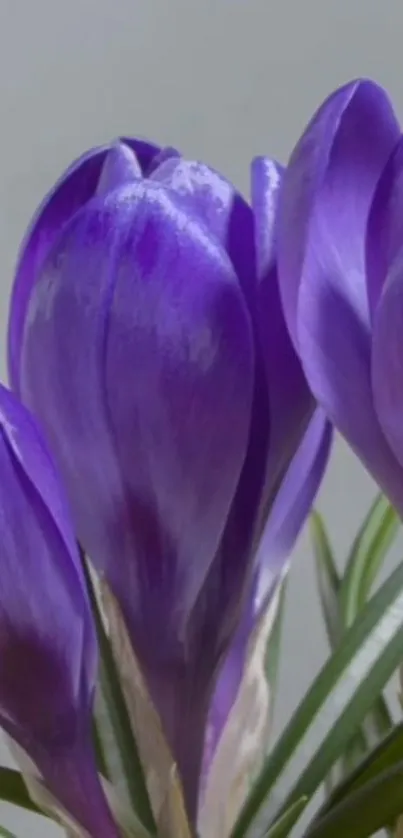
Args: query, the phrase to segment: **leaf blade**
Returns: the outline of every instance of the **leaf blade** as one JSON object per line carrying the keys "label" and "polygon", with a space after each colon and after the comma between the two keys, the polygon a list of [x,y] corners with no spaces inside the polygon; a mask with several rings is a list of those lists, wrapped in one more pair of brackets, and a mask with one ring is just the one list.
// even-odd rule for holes
{"label": "leaf blade", "polygon": [[383,495],[379,494],[372,505],[355,539],[351,550],[341,588],[340,597],[344,625],[347,629],[353,622],[369,596],[373,584],[389,549],[397,533],[399,525],[399,518],[396,512],[389,502]]}
{"label": "leaf blade", "polygon": [[303,812],[308,802],[308,798],[303,796],[300,800],[295,802],[273,825],[265,835],[265,838],[286,838],[290,834],[291,830]]}
{"label": "leaf blade", "polygon": [[0,826],[0,836],[2,836],[4,838],[16,838],[15,834],[10,831],[4,827],[2,826]]}
{"label": "leaf blade", "polygon": [[19,807],[35,813],[43,815],[43,813],[31,799],[21,773],[17,770],[8,767],[0,766],[0,800],[7,802]]}
{"label": "leaf blade", "polygon": [[332,649],[338,644],[342,631],[339,601],[339,593],[341,581],[336,565],[325,525],[322,516],[314,509],[310,518],[310,530],[315,560],[318,589],[324,621],[329,642]]}
{"label": "leaf blade", "polygon": [[403,763],[401,762],[394,767],[383,772],[371,780],[352,794],[345,798],[334,808],[323,817],[314,821],[305,833],[304,838],[363,838],[367,838],[383,827],[387,827],[394,823],[403,810]]}
{"label": "leaf blade", "polygon": [[[374,694],[379,693],[400,662],[403,642],[403,563],[393,573],[368,603],[354,624],[345,635],[333,657],[323,667],[264,766],[232,833],[232,838],[241,838],[256,816],[262,804],[275,788],[280,789],[280,798],[285,802],[280,812],[302,796],[313,794],[334,763],[342,754],[349,740],[371,707]],[[288,779],[295,774],[295,764],[301,756],[304,762],[298,781],[290,791],[284,791]],[[316,743],[311,760],[308,755],[312,748],[306,744],[310,739]]]}
{"label": "leaf blade", "polygon": [[347,778],[333,791],[332,795],[324,805],[321,810],[321,814],[325,813],[340,802],[347,796],[360,788],[384,771],[403,761],[403,723],[399,723],[390,733],[385,739],[364,758],[351,775]]}

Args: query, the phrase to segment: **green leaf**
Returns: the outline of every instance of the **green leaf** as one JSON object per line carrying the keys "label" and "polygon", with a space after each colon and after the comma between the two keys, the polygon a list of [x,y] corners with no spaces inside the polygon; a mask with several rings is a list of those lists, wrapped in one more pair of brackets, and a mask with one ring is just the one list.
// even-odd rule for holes
{"label": "green leaf", "polygon": [[6,767],[0,766],[0,800],[13,804],[19,807],[40,814],[44,814],[33,802],[30,797],[21,773],[19,771]]}
{"label": "green leaf", "polygon": [[[390,547],[397,534],[399,523],[398,515],[385,497],[380,493],[372,505],[359,531],[352,547],[339,594],[340,605],[342,614],[341,618],[346,630],[350,627],[370,596],[372,587],[381,568]],[[392,726],[392,720],[385,700],[381,694],[363,723],[360,743],[358,736],[347,750],[345,759],[346,767],[354,768],[360,758],[371,745],[388,733]]]}
{"label": "green leaf", "polygon": [[314,822],[305,833],[304,838],[349,838],[367,838],[375,833],[383,827],[389,826],[394,823],[403,810],[403,761],[392,768],[385,771],[344,799],[324,816]]}
{"label": "green leaf", "polygon": [[7,829],[4,827],[0,826],[0,836],[3,836],[3,838],[16,838],[15,834],[11,832]]}
{"label": "green leaf", "polygon": [[[99,677],[101,694],[96,705],[100,715],[96,719],[96,746],[102,764],[106,763],[107,771],[118,787],[124,782],[135,813],[142,825],[150,832],[155,832],[155,827],[145,782],[144,775],[139,756],[119,678],[118,672],[97,600],[89,569],[84,555],[82,554],[84,570],[97,630],[100,658]],[[106,747],[103,747],[104,726]]]}
{"label": "green leaf", "polygon": [[[279,811],[272,813],[277,817],[289,806],[304,795],[312,796],[337,760],[343,754],[346,746],[373,704],[375,695],[379,694],[401,661],[403,642],[403,563],[393,573],[368,603],[344,637],[335,653],[325,665],[315,680],[262,769],[234,828],[232,838],[242,838],[264,801],[267,805],[274,789],[284,804]],[[290,780],[297,775],[299,780],[289,792]]]}
{"label": "green leaf", "polygon": [[403,722],[392,730],[387,737],[374,748],[357,767],[352,774],[341,783],[333,792],[331,796],[326,802],[321,810],[321,814],[324,814],[352,793],[356,791],[386,770],[394,766],[403,762]]}
{"label": "green leaf", "polygon": [[393,726],[393,720],[386,701],[383,695],[379,695],[373,707],[363,723],[363,727],[367,737],[367,740],[370,744],[372,746],[389,733]]}
{"label": "green leaf", "polygon": [[295,802],[273,825],[265,834],[265,838],[287,838],[295,824],[301,815],[307,804],[308,798],[303,796],[300,800]]}
{"label": "green leaf", "polygon": [[340,599],[345,627],[352,625],[357,615],[367,600],[377,575],[382,565],[388,551],[396,536],[399,525],[399,519],[396,512],[385,497],[381,493],[373,503],[355,540],[349,557],[340,593]]}
{"label": "green leaf", "polygon": [[[341,637],[348,626],[343,625],[342,607],[343,591],[348,588],[348,580],[354,577],[354,568],[361,570],[362,590],[358,584],[360,596],[356,604],[361,611],[370,592],[367,582],[374,579],[371,575],[379,564],[380,549],[388,546],[388,537],[392,537],[392,521],[395,525],[396,514],[381,495],[371,510],[358,536],[347,567],[347,577],[341,581],[335,562],[324,522],[318,512],[314,511],[311,516],[311,532],[316,563],[318,586],[328,638],[333,651],[339,644]],[[391,728],[392,722],[384,696],[379,696],[371,709],[362,726],[348,744],[342,760],[344,772],[352,770],[374,742],[378,742]],[[331,775],[326,780],[328,788],[335,784]]]}
{"label": "green leaf", "polygon": [[315,510],[311,513],[310,522],[311,536],[313,545],[316,567],[318,587],[321,605],[329,642],[332,649],[338,644],[342,631],[339,601],[340,580],[326,528],[320,514]]}
{"label": "green leaf", "polygon": [[280,660],[282,630],[286,592],[287,579],[285,578],[281,583],[281,588],[279,592],[279,602],[273,626],[270,634],[265,653],[265,669],[268,682],[270,686],[271,708],[270,712],[273,714],[277,680]]}

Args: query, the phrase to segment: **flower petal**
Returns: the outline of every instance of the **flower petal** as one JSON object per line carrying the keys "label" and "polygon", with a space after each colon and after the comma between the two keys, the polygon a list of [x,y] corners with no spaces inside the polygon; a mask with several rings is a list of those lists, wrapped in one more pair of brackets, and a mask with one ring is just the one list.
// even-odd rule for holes
{"label": "flower petal", "polygon": [[[375,408],[383,431],[391,447],[401,466],[403,465],[403,399],[402,386],[403,364],[402,341],[403,315],[403,248],[401,247],[391,266],[374,314],[372,364],[372,377]],[[395,501],[399,511],[403,512],[403,485]]]}
{"label": "flower petal", "polygon": [[43,260],[64,224],[73,216],[75,212],[91,198],[96,188],[101,168],[107,152],[107,147],[93,149],[80,157],[64,174],[45,198],[34,217],[28,230],[21,248],[12,294],[10,309],[8,333],[8,358],[10,379],[14,390],[19,392],[21,342],[30,295]]}
{"label": "flower petal", "polygon": [[[41,204],[30,225],[21,248],[12,294],[10,309],[8,335],[8,359],[10,380],[15,391],[19,394],[20,359],[21,343],[27,309],[31,292],[43,261],[63,226],[95,193],[102,167],[111,146],[105,145],[90,150],[76,160],[63,174]],[[159,147],[146,141],[128,137],[126,143],[134,152],[143,172],[152,165],[153,158],[161,152]]]}
{"label": "flower petal", "polygon": [[220,243],[228,253],[238,277],[247,300],[250,304],[255,292],[256,285],[254,244],[253,235],[253,217],[250,207],[229,181],[223,176],[203,163],[185,160],[177,157],[170,157],[154,170],[151,178],[171,188],[182,197],[205,224],[211,234],[215,235]]}
{"label": "flower petal", "polygon": [[371,316],[374,317],[376,308],[388,271],[399,251],[403,240],[403,142],[401,138],[393,151],[384,169],[376,190],[372,204],[367,227],[366,250],[367,290]]}
{"label": "flower petal", "polygon": [[253,160],[251,172],[252,205],[254,213],[258,284],[258,301],[257,316],[260,344],[266,373],[270,410],[270,443],[267,480],[272,488],[292,457],[314,407],[313,400],[299,361],[292,344],[285,321],[280,296],[276,263],[277,213],[283,170],[278,164],[267,158],[260,157]]}
{"label": "flower petal", "polygon": [[[110,312],[110,325],[106,350],[106,387],[110,419],[122,473],[131,496],[146,504],[141,511],[144,527],[155,518],[150,532],[144,533],[143,556],[160,554],[176,544],[177,578],[169,580],[168,591],[175,592],[185,615],[189,611],[215,553],[235,490],[245,455],[248,437],[253,380],[251,339],[249,321],[229,263],[222,252],[193,219],[177,208],[163,189],[144,183],[144,191],[137,194],[121,256],[119,275]],[[136,381],[124,390],[126,358],[137,362]],[[134,328],[124,329],[124,311],[138,302],[138,312]],[[150,588],[158,584],[161,565],[155,577],[150,567]],[[159,526],[164,548],[155,540]],[[133,431],[137,430],[138,446],[133,445]],[[133,228],[144,223],[143,235]],[[132,275],[129,266],[135,263],[136,275]],[[154,601],[156,607],[161,595],[161,590]]]}
{"label": "flower petal", "polygon": [[267,598],[283,573],[296,541],[309,514],[324,475],[330,454],[332,438],[332,428],[321,409],[317,408],[300,445],[290,465],[273,504],[258,549],[256,562],[257,568],[257,581],[255,597],[255,613],[260,611],[267,602]]}
{"label": "flower petal", "polygon": [[368,229],[367,244],[368,289],[372,302],[373,329],[372,352],[372,379],[375,408],[386,437],[399,462],[403,465],[402,400],[401,385],[403,366],[403,356],[401,350],[401,331],[403,323],[403,225],[402,221],[403,201],[403,142],[400,141],[386,166],[374,198]]}
{"label": "flower petal", "polygon": [[136,137],[130,137],[126,136],[120,138],[121,142],[129,146],[134,151],[144,177],[149,177],[151,171],[158,160],[159,156],[163,150],[160,146],[148,140]]}
{"label": "flower petal", "polygon": [[129,183],[134,180],[142,177],[142,173],[140,165],[133,150],[127,145],[121,142],[117,142],[109,150],[105,158],[99,178],[96,191],[96,195],[103,195],[114,189]]}
{"label": "flower petal", "polygon": [[333,94],[316,114],[292,155],[284,180],[279,219],[279,265],[281,290],[288,327],[313,393],[331,420],[342,432],[392,500],[396,501],[401,494],[401,477],[378,424],[373,405],[370,376],[370,330],[365,271],[365,234],[371,203],[380,174],[397,140],[399,130],[388,100],[383,91],[371,82],[362,81],[350,84]]}
{"label": "flower petal", "polygon": [[87,828],[102,828],[101,835],[115,835],[117,831],[107,832],[111,825],[110,816],[98,781],[90,740],[91,704],[95,681],[96,640],[73,534],[55,471],[35,423],[13,396],[0,387],[0,509],[2,522],[0,608],[0,724],[30,756],[41,772],[48,787],[63,805]]}
{"label": "flower petal", "polygon": [[[367,320],[367,307],[362,266],[363,254],[362,240],[374,191],[383,168],[400,134],[400,129],[387,96],[381,88],[369,81],[359,80],[348,84],[333,93],[317,111],[292,153],[284,181],[280,205],[279,254],[281,291],[287,324],[295,346],[299,348],[299,298],[308,270],[305,263],[308,258],[313,259],[329,274],[328,282],[338,294],[346,297],[361,319]],[[355,271],[349,284],[341,281],[347,269]],[[316,254],[311,253],[315,244],[315,237],[322,247],[328,243],[328,253],[323,254],[316,242]],[[365,142],[371,129],[371,143]]]}

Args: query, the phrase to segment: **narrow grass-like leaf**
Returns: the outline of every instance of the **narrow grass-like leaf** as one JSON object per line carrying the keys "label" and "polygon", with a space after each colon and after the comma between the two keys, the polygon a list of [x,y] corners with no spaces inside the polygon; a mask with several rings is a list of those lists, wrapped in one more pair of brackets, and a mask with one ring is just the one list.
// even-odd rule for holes
{"label": "narrow grass-like leaf", "polygon": [[403,810],[403,761],[392,768],[386,770],[344,799],[324,816],[315,820],[305,833],[304,838],[367,838],[375,833],[383,827],[388,827],[395,822]]}
{"label": "narrow grass-like leaf", "polygon": [[42,815],[43,813],[35,804],[31,799],[22,776],[20,772],[14,769],[0,766],[0,800],[13,804],[19,807]]}
{"label": "narrow grass-like leaf", "polygon": [[333,792],[322,808],[320,814],[323,815],[351,794],[356,791],[386,770],[398,764],[403,762],[403,722],[394,728],[384,740],[377,745],[362,761],[356,768],[352,774],[343,781]]}
{"label": "narrow grass-like leaf", "polygon": [[[270,807],[269,797],[276,791],[275,797],[285,802],[280,811],[272,812],[272,816],[278,816],[303,795],[313,795],[334,763],[342,756],[348,743],[372,706],[375,695],[379,694],[397,667],[401,659],[403,644],[403,563],[393,573],[368,603],[341,641],[337,650],[318,675],[265,764],[250,794],[234,829],[232,838],[242,838],[264,802]],[[290,792],[291,781],[297,775],[299,779]]]}
{"label": "narrow grass-like leaf", "polygon": [[340,593],[340,599],[344,624],[346,628],[350,627],[368,598],[375,580],[389,549],[395,538],[399,527],[399,519],[397,513],[384,496],[380,494],[373,503],[355,539],[347,564]]}
{"label": "narrow grass-like leaf", "polygon": [[[361,611],[368,597],[375,578],[375,572],[379,569],[382,552],[386,550],[395,534],[396,514],[381,495],[371,509],[358,535],[348,563],[345,578],[341,579],[337,569],[324,522],[318,512],[313,512],[311,516],[311,530],[317,573],[318,588],[329,642],[333,653],[348,626],[343,618],[343,600],[349,588],[349,580],[356,584],[355,607]],[[342,759],[344,773],[349,773],[362,758],[369,748],[381,738],[391,729],[392,721],[385,699],[380,694],[360,728],[348,744]],[[334,786],[332,772],[327,781],[327,789]]]}
{"label": "narrow grass-like leaf", "polygon": [[342,631],[339,600],[339,593],[341,582],[324,522],[320,514],[315,510],[311,513],[310,522],[310,527],[316,566],[317,580],[320,599],[326,629],[330,645],[332,649],[336,647],[341,637]]}
{"label": "narrow grass-like leaf", "polygon": [[273,714],[280,658],[283,618],[284,616],[284,607],[286,599],[286,592],[287,578],[283,579],[278,595],[279,599],[277,611],[273,625],[266,648],[265,655],[265,667],[266,675],[270,688],[271,706],[270,711],[271,717]]}
{"label": "narrow grass-like leaf", "polygon": [[308,802],[308,797],[302,797],[300,800],[295,802],[273,825],[265,835],[265,838],[287,838],[290,834],[293,827],[303,812]]}

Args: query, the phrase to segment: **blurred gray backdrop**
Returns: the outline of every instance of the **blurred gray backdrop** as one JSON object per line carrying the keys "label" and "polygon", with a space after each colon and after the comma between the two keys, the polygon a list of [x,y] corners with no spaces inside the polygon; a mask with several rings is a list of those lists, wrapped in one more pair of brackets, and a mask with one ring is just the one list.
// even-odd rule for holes
{"label": "blurred gray backdrop", "polygon": [[[0,0],[0,291],[1,375],[5,375],[4,345],[9,292],[17,249],[25,228],[36,205],[64,167],[86,148],[125,133],[139,134],[180,147],[187,156],[202,159],[220,169],[248,195],[249,161],[258,152],[286,161],[293,144],[314,109],[330,90],[353,77],[367,75],[386,85],[403,117],[403,5],[399,0],[279,0],[67,0]],[[327,654],[314,581],[309,540],[305,533],[296,550],[286,618],[276,729],[280,730]],[[341,562],[359,521],[374,494],[375,486],[342,442],[338,441],[318,505],[326,515]],[[0,823],[14,830],[18,838],[53,838],[61,833],[41,819],[26,816],[0,803]],[[5,748],[0,756],[7,759]]]}

